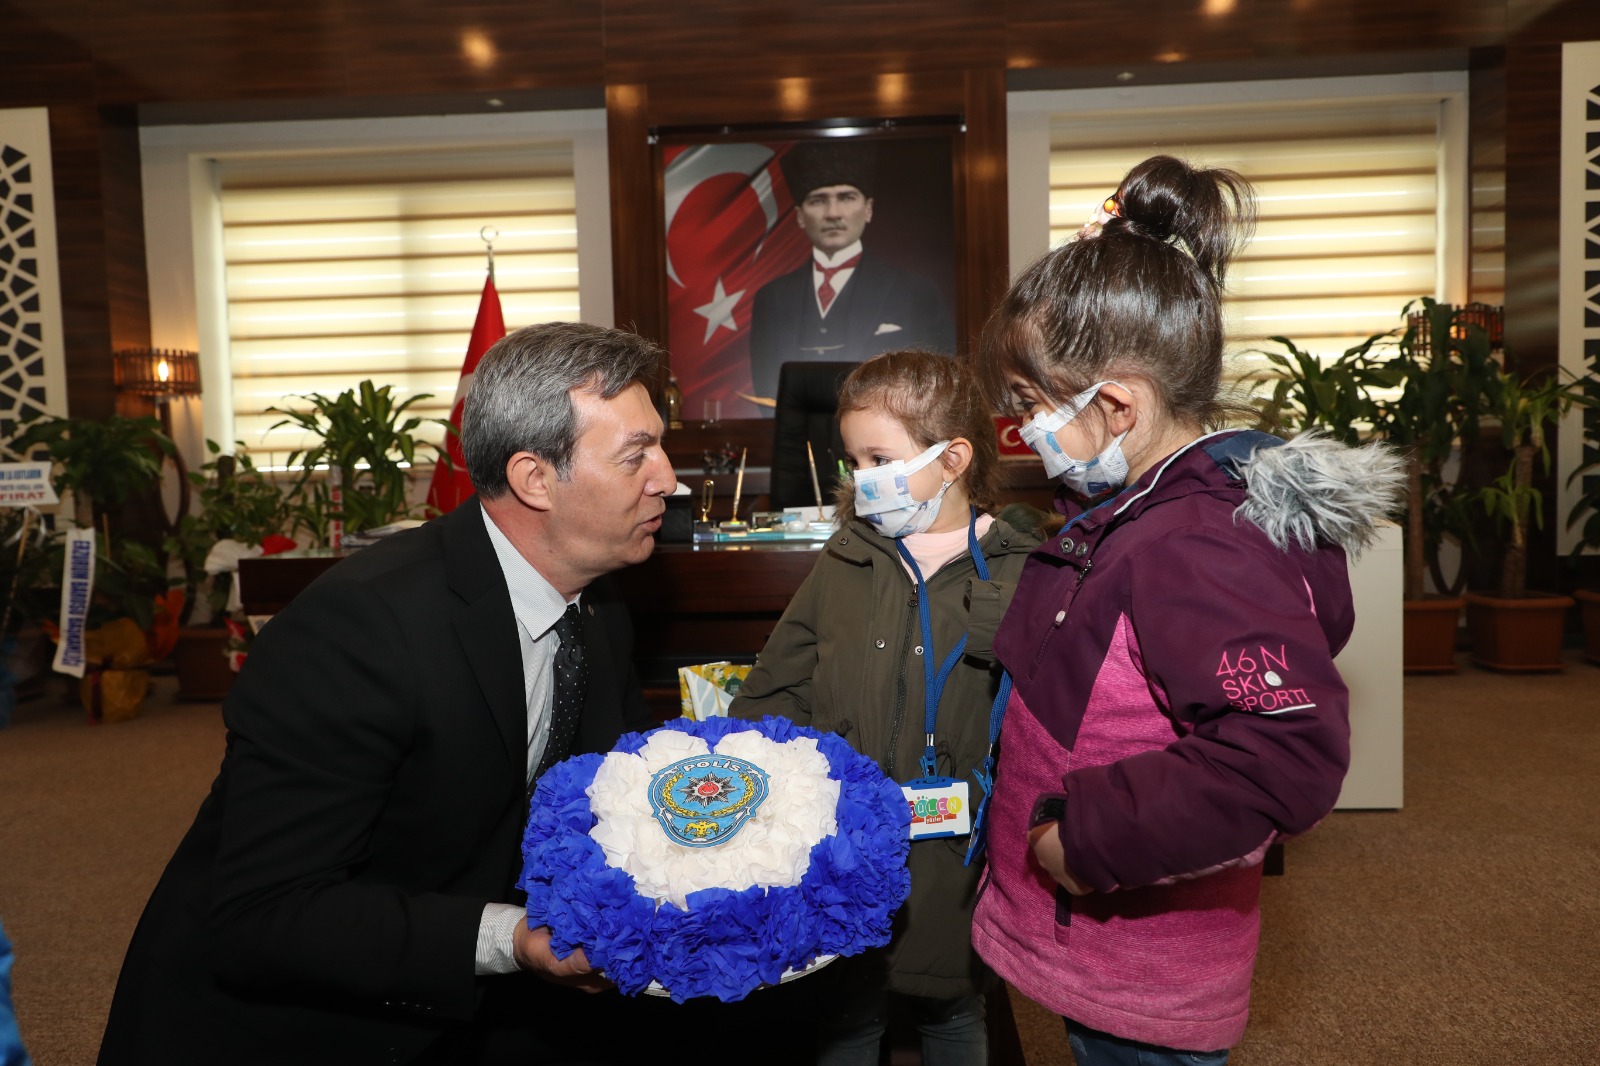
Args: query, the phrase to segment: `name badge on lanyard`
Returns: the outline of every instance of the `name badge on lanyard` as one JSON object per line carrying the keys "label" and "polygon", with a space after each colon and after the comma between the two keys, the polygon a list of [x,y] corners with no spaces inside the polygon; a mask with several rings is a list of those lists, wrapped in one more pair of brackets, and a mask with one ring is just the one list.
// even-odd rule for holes
{"label": "name badge on lanyard", "polygon": [[971,832],[972,824],[968,782],[948,777],[930,777],[916,779],[901,786],[910,808],[910,839],[916,840],[967,836]]}
{"label": "name badge on lanyard", "polygon": [[[966,646],[965,633],[935,671],[929,592],[918,564],[898,539],[895,545],[915,577],[924,650],[925,692],[925,750],[920,762],[921,777],[900,785],[910,808],[909,837],[912,841],[942,838],[964,837],[974,833],[974,814],[967,780],[937,775],[935,733],[939,704],[944,686]],[[974,772],[987,795],[991,788],[994,745],[999,733],[1000,719],[1011,688],[1009,676],[1002,676],[1001,692],[990,711],[990,754]],[[988,580],[988,569],[977,543],[975,528],[977,513],[973,508],[968,531],[968,547],[980,579]],[[982,817],[986,802],[977,810],[979,830],[968,848],[967,864],[982,851]]]}

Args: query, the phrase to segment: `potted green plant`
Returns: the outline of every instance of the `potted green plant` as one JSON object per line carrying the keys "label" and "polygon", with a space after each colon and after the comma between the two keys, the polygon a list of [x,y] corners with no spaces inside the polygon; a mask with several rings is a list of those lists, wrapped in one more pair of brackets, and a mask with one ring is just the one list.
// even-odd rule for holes
{"label": "potted green plant", "polygon": [[[1273,366],[1275,379],[1271,395],[1260,401],[1262,429],[1298,431],[1318,428],[1350,444],[1367,435],[1390,442],[1406,455],[1409,485],[1404,525],[1404,669],[1409,673],[1455,672],[1455,639],[1465,601],[1458,596],[1463,577],[1445,578],[1439,548],[1452,537],[1470,541],[1472,531],[1465,505],[1468,496],[1459,479],[1446,479],[1445,464],[1464,437],[1476,441],[1481,400],[1495,368],[1487,335],[1458,310],[1423,297],[1402,308],[1405,329],[1372,335],[1331,361],[1324,361],[1283,337],[1270,338],[1284,350],[1261,352]],[[1425,592],[1429,575],[1438,593]]]}
{"label": "potted green plant", "polygon": [[[431,448],[437,460],[441,449],[416,437],[416,429],[429,422],[447,425],[444,421],[408,414],[410,408],[432,396],[423,393],[397,401],[390,385],[378,387],[370,379],[333,397],[316,392],[298,397],[312,404],[308,410],[268,408],[284,417],[272,427],[296,426],[317,439],[317,443],[291,453],[288,464],[301,469],[289,491],[296,528],[307,530],[318,544],[328,542],[330,523],[341,520],[344,532],[360,534],[412,516],[414,509],[410,503],[411,471],[419,454]],[[335,500],[336,487],[343,498]],[[336,472],[338,486],[330,475]]]}
{"label": "potted green plant", "polygon": [[[1393,349],[1384,356],[1395,387],[1378,401],[1374,429],[1406,453],[1408,477],[1404,579],[1406,672],[1414,673],[1456,672],[1454,651],[1463,608],[1464,566],[1448,577],[1441,563],[1441,547],[1451,539],[1468,548],[1475,544],[1468,479],[1481,435],[1481,418],[1498,379],[1491,338],[1475,318],[1475,309],[1456,308],[1423,296],[1401,309],[1406,325]],[[1457,460],[1454,477],[1446,476],[1446,465],[1453,455]],[[1427,578],[1432,577],[1434,594],[1426,593]]]}
{"label": "potted green plant", "polygon": [[40,653],[49,647],[39,623],[47,617],[53,603],[51,584],[54,576],[49,568],[51,534],[31,509],[4,509],[0,511],[0,589],[5,597],[0,608],[0,729],[8,726],[20,688],[36,678],[42,670]]}
{"label": "potted green plant", "polygon": [[[28,424],[13,446],[20,453],[43,447],[54,464],[53,486],[63,499],[70,493],[77,525],[98,531],[94,594],[88,605],[87,668],[80,691],[85,705],[96,719],[113,720],[137,714],[148,686],[148,666],[170,652],[182,603],[183,591],[170,589],[164,557],[123,515],[124,504],[157,489],[164,461],[176,451],[155,419],[114,416],[106,419],[44,418]],[[63,545],[54,542],[49,566],[59,574]]]}
{"label": "potted green plant", "polygon": [[1394,374],[1383,366],[1378,354],[1385,342],[1392,342],[1392,334],[1376,334],[1353,346],[1332,361],[1324,361],[1286,337],[1275,336],[1268,339],[1283,348],[1283,352],[1256,349],[1272,365],[1274,380],[1271,395],[1254,401],[1260,412],[1258,427],[1268,432],[1291,435],[1310,430],[1325,432],[1350,445],[1360,444],[1363,427],[1369,430],[1378,414],[1372,391],[1393,386]]}
{"label": "potted green plant", "polygon": [[1506,471],[1476,492],[1483,511],[1504,531],[1498,588],[1494,594],[1468,592],[1467,599],[1473,661],[1482,666],[1504,671],[1554,671],[1562,669],[1560,651],[1566,611],[1575,601],[1561,594],[1528,591],[1526,576],[1529,531],[1542,525],[1542,494],[1534,483],[1536,465],[1549,473],[1550,455],[1546,434],[1575,404],[1585,400],[1581,381],[1563,381],[1555,369],[1524,378],[1512,371],[1499,370],[1495,407],[1488,413],[1499,425],[1508,463]]}
{"label": "potted green plant", "polygon": [[217,442],[207,440],[208,460],[188,476],[197,506],[179,519],[163,543],[167,553],[180,563],[184,574],[185,606],[174,654],[181,699],[212,700],[225,696],[235,674],[226,655],[231,640],[227,606],[232,585],[231,575],[241,554],[258,554],[265,545],[270,551],[292,523],[286,493],[270,475],[258,469],[242,447],[235,455],[223,454]]}

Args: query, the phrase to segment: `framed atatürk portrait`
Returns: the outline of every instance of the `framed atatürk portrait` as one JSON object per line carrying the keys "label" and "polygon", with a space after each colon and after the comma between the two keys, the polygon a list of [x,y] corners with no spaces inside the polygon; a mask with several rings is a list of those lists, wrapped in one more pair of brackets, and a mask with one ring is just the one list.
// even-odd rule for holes
{"label": "framed atat\u00fcrk portrait", "polygon": [[896,348],[917,347],[955,354],[958,322],[953,140],[959,128],[952,120],[898,121],[892,124],[845,123],[761,131],[711,130],[658,131],[658,155],[663,172],[668,343],[686,418],[697,419],[713,400],[724,419],[768,415],[781,364],[792,361],[853,362]]}

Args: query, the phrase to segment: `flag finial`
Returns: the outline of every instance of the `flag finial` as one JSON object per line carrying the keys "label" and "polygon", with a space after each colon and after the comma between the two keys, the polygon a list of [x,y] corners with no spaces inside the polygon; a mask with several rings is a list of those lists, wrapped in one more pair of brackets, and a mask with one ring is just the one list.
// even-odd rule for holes
{"label": "flag finial", "polygon": [[495,272],[494,267],[494,241],[499,237],[499,231],[494,226],[486,225],[480,229],[480,237],[486,245],[487,255],[487,266],[489,278],[493,281]]}

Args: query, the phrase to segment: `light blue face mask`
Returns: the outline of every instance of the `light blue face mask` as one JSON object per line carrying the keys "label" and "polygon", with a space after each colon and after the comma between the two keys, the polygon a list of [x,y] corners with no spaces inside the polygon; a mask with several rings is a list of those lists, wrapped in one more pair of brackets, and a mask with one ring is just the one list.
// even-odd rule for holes
{"label": "light blue face mask", "polygon": [[1089,460],[1074,459],[1065,453],[1054,434],[1082,413],[1107,382],[1099,382],[1068,400],[1062,407],[1037,414],[1018,428],[1021,439],[1042,459],[1047,474],[1081,495],[1091,498],[1121,487],[1126,483],[1129,466],[1120,446],[1127,432],[1119,435],[1098,454]]}
{"label": "light blue face mask", "polygon": [[928,501],[917,501],[909,489],[909,477],[933,461],[948,448],[950,441],[941,441],[910,460],[899,460],[880,466],[857,470],[853,475],[856,513],[886,537],[898,538],[925,531],[936,519],[943,496],[953,482],[944,482],[938,493]]}

